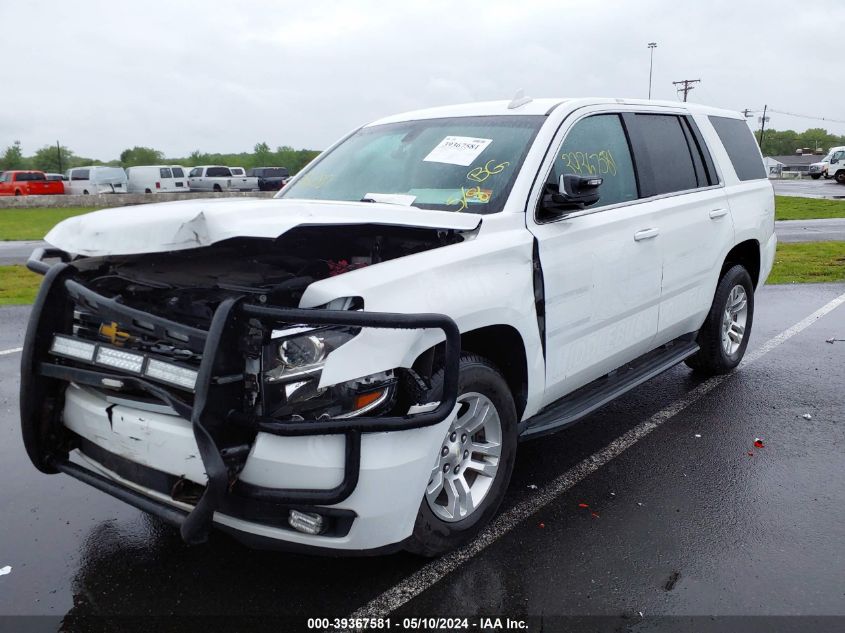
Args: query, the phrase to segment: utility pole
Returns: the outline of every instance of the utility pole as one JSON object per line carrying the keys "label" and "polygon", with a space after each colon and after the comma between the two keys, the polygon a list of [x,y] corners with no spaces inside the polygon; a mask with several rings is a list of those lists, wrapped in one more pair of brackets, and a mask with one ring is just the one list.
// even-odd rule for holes
{"label": "utility pole", "polygon": [[683,101],[686,102],[688,93],[694,88],[693,84],[702,82],[700,79],[694,79],[692,80],[687,79],[679,81],[673,82],[673,85],[679,86],[680,85],[684,86],[681,88],[677,88],[677,92],[679,93],[683,90]]}
{"label": "utility pole", "polygon": [[652,82],[653,60],[653,51],[657,46],[657,42],[649,42],[647,46],[650,50],[650,61],[649,80],[648,99],[651,100],[652,88]]}
{"label": "utility pole", "polygon": [[57,154],[58,160],[59,170],[60,174],[62,171],[62,161],[61,150],[60,145],[58,139],[56,144],[57,148]]}
{"label": "utility pole", "polygon": [[761,153],[763,153],[764,141],[764,135],[765,125],[767,121],[766,113],[767,109],[767,105],[764,105],[763,115],[760,119],[761,123],[760,136],[760,147]]}

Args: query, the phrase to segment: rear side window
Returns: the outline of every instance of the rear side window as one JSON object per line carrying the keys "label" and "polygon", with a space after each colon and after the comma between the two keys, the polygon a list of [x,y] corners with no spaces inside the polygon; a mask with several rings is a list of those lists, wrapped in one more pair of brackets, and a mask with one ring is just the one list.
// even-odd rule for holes
{"label": "rear side window", "polygon": [[708,117],[727,152],[739,180],[744,181],[758,179],[765,179],[767,176],[757,144],[748,126],[744,120],[713,116]]}
{"label": "rear side window", "polygon": [[82,180],[89,180],[89,173],[90,173],[88,169],[79,169],[71,171],[71,180],[75,181]]}
{"label": "rear side window", "polygon": [[165,179],[169,179],[173,177],[173,175],[170,169],[168,168],[161,168],[159,169],[160,173],[160,178]]}
{"label": "rear side window", "polygon": [[225,167],[211,167],[206,170],[206,177],[229,177],[232,175],[229,169]]}
{"label": "rear side window", "polygon": [[182,168],[175,167],[177,168],[172,168],[172,174],[174,178],[183,178],[184,176],[184,172]]}
{"label": "rear side window", "polygon": [[565,139],[560,148],[549,177],[549,185],[557,185],[560,175],[571,174],[582,176],[597,176],[603,178],[603,182],[599,189],[600,200],[589,209],[601,207],[637,199],[637,184],[627,139],[619,117],[615,114],[589,116],[576,123]]}
{"label": "rear side window", "polygon": [[639,133],[638,139],[651,171],[653,188],[644,195],[659,195],[698,188],[698,179],[695,165],[682,121],[678,116],[658,114],[637,114],[634,119]]}

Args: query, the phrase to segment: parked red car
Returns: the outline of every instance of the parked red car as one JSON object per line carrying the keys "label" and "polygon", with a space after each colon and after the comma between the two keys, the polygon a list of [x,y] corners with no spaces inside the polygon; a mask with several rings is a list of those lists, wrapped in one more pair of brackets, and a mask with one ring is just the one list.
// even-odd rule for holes
{"label": "parked red car", "polygon": [[48,180],[44,172],[32,170],[11,170],[0,173],[0,196],[36,195],[57,195],[64,194],[64,186],[62,181]]}

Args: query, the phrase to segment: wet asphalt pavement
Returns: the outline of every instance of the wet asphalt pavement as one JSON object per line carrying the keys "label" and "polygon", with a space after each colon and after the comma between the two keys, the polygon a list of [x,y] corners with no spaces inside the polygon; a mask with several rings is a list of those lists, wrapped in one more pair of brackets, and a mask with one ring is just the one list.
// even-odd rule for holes
{"label": "wet asphalt pavement", "polygon": [[[828,343],[825,339],[845,339],[845,303],[750,365],[743,365],[727,380],[421,593],[391,614],[394,621],[408,616],[531,616],[531,630],[585,630],[566,620],[566,628],[554,628],[555,616],[607,616],[614,630],[678,630],[679,620],[649,620],[655,616],[844,616],[827,624],[845,626],[845,342]],[[404,554],[362,559],[335,559],[248,550],[225,536],[216,534],[207,545],[186,548],[174,530],[68,477],[40,475],[28,462],[19,437],[17,410],[19,353],[0,355],[0,461],[5,475],[0,493],[0,566],[12,565],[12,573],[0,577],[0,615],[48,615],[55,619],[1,620],[15,625],[32,624],[40,630],[105,630],[96,616],[186,615],[253,617],[247,630],[305,630],[307,617],[346,617],[424,566],[427,561]],[[521,445],[505,511],[538,493],[534,491],[686,394],[700,382],[682,365],[652,380],[562,433]],[[750,352],[845,292],[844,284],[765,287],[758,295]],[[28,307],[0,308],[0,351],[20,346]],[[805,620],[777,619],[764,630],[807,630]],[[216,630],[221,621],[206,617],[200,630]],[[138,620],[153,631],[162,621]],[[766,447],[752,446],[758,436]]]}
{"label": "wet asphalt pavement", "polygon": [[776,195],[782,195],[815,198],[819,198],[840,199],[845,198],[845,186],[841,185],[832,179],[827,179],[821,178],[816,180],[806,177],[799,180],[771,180]]}

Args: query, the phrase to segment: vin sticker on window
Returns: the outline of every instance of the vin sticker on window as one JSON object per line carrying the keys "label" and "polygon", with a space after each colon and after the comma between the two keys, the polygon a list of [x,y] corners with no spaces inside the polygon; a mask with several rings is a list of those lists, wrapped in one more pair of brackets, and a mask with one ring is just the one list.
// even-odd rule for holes
{"label": "vin sticker on window", "polygon": [[458,136],[446,136],[423,160],[427,162],[435,162],[465,166],[469,166],[484,150],[487,146],[492,143],[492,139],[486,139]]}

